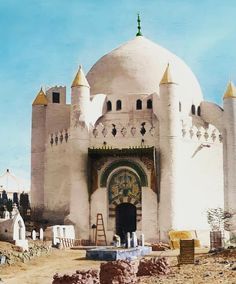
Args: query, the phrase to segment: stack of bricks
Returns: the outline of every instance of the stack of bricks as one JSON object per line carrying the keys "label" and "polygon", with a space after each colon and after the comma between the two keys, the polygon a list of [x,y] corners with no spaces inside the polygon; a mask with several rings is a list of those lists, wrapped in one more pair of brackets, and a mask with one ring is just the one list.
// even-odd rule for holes
{"label": "stack of bricks", "polygon": [[100,269],[100,283],[103,284],[109,284],[113,283],[120,284],[128,284],[137,283],[137,276],[136,278],[137,269],[134,263],[128,261],[122,260],[116,260],[118,261],[113,261],[105,263],[102,263]]}
{"label": "stack of bricks", "polygon": [[141,259],[139,263],[137,276],[142,276],[161,275],[165,275],[169,273],[170,271],[169,265],[166,258],[164,257],[160,258],[142,259]]}

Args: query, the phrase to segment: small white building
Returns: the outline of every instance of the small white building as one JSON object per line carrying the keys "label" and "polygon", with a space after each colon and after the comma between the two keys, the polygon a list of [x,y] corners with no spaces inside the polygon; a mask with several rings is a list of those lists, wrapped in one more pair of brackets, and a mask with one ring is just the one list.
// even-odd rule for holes
{"label": "small white building", "polygon": [[48,227],[47,227],[44,233],[44,236],[46,240],[52,240],[52,243],[54,246],[61,243],[60,239],[66,239],[75,240],[75,233],[74,226],[72,225],[56,225]]}
{"label": "small white building", "polygon": [[5,241],[14,242],[14,244],[21,247],[25,250],[28,250],[28,242],[25,238],[25,225],[23,220],[20,214],[16,213],[12,218],[0,218],[0,240]]}
{"label": "small white building", "polygon": [[141,35],[140,26],[136,37],[105,55],[94,64],[86,76],[80,67],[72,83],[70,95],[72,104],[66,104],[66,87],[56,86],[48,89],[45,94],[41,88],[33,103],[32,113],[31,184],[32,206],[44,208],[44,216],[52,220],[61,216],[69,224],[75,224],[77,238],[91,239],[91,227],[96,221],[97,213],[102,213],[107,237],[110,242],[115,233],[123,237],[126,232],[137,231],[138,236],[142,231],[147,241],[159,238],[166,241],[168,230],[209,230],[206,214],[207,208],[224,207],[228,210],[236,210],[236,90],[231,82],[224,96],[224,107],[205,101],[198,81],[189,67],[178,57],[169,51]]}

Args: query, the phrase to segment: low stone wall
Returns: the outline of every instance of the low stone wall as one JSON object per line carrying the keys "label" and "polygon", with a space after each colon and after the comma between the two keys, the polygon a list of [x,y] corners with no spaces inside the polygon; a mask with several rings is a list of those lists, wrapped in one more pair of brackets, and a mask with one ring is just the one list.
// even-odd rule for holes
{"label": "low stone wall", "polygon": [[11,250],[0,250],[0,255],[4,255],[6,258],[6,264],[10,264],[9,265],[13,264],[17,262],[26,262],[36,257],[49,254],[51,251],[51,242],[39,241],[33,241],[29,242],[29,250],[27,251],[22,251],[21,247],[14,246],[13,245]]}

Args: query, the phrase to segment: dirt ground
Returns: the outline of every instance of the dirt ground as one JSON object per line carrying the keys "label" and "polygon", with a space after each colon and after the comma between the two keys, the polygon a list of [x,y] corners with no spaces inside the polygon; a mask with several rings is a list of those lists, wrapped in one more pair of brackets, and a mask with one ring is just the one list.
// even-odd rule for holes
{"label": "dirt ground", "polygon": [[[9,266],[5,265],[0,267],[0,276],[5,284],[52,284],[53,275],[57,272],[62,275],[66,273],[71,274],[80,269],[99,269],[101,261],[90,261],[85,259],[85,250],[61,250],[53,249],[51,255],[36,258],[26,263],[20,263]],[[179,268],[177,266],[177,260],[176,256],[178,252],[169,252],[153,252],[154,256],[163,255],[167,256],[171,266],[171,272],[168,276],[152,277],[141,277],[139,280],[139,284],[169,283],[190,284],[214,284],[218,283],[229,284],[236,284],[236,252],[227,254],[219,254],[215,256],[211,256],[204,254],[200,254],[196,256],[197,264],[193,265],[184,265]]]}

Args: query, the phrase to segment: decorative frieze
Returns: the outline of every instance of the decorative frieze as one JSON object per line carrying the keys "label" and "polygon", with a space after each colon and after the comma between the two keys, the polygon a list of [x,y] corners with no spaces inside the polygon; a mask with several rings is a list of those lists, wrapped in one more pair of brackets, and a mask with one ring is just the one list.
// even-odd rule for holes
{"label": "decorative frieze", "polygon": [[197,141],[204,142],[214,143],[218,142],[221,143],[223,138],[222,139],[222,134],[215,128],[211,125],[207,128],[202,127],[198,128],[194,126],[183,126],[181,130],[182,134],[182,138],[187,139],[193,140],[196,139]]}
{"label": "decorative frieze", "polygon": [[65,130],[61,130],[54,133],[51,133],[49,138],[49,142],[51,146],[56,146],[63,143],[63,142],[67,143],[69,138],[69,134],[66,128]]}
{"label": "decorative frieze", "polygon": [[130,124],[124,125],[120,123],[114,124],[116,123],[106,124],[104,125],[100,123],[91,130],[92,137],[97,138],[110,138],[114,137],[115,138],[120,137],[118,138],[137,137],[143,137],[141,138],[148,136],[152,137],[158,134],[157,127],[153,125],[149,122],[143,122],[134,124]]}

